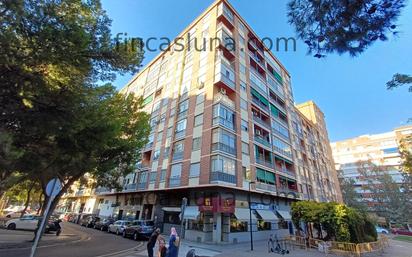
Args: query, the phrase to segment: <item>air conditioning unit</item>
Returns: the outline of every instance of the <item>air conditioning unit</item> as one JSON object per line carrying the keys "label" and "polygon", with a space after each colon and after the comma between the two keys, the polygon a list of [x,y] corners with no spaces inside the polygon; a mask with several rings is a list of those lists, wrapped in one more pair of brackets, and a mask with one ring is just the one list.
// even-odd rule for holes
{"label": "air conditioning unit", "polygon": [[255,134],[259,136],[261,135],[261,131],[260,130],[256,130]]}
{"label": "air conditioning unit", "polygon": [[221,87],[220,92],[221,94],[226,95],[226,89],[222,88]]}

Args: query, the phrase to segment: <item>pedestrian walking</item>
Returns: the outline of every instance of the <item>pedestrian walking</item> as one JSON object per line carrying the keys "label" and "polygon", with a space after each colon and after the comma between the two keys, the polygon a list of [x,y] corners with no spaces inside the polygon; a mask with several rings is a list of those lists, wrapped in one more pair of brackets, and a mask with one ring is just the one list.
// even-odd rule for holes
{"label": "pedestrian walking", "polygon": [[152,234],[149,239],[147,245],[147,247],[148,257],[154,257],[153,254],[154,254],[153,249],[154,248],[157,241],[157,239],[160,233],[160,229],[158,227]]}
{"label": "pedestrian walking", "polygon": [[167,250],[165,238],[164,240],[163,236],[159,235],[158,238],[158,246],[159,244],[158,251],[158,257],[166,257]]}
{"label": "pedestrian walking", "polygon": [[178,252],[179,242],[180,239],[177,234],[175,227],[172,227],[169,241],[169,245],[167,257],[177,257]]}

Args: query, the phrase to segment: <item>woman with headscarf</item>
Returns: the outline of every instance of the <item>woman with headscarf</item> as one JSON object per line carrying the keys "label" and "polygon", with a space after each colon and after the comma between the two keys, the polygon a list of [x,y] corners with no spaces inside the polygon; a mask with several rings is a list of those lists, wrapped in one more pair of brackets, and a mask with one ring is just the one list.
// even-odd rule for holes
{"label": "woman with headscarf", "polygon": [[167,257],[177,257],[179,244],[179,238],[176,231],[175,227],[172,227],[169,241],[169,245]]}

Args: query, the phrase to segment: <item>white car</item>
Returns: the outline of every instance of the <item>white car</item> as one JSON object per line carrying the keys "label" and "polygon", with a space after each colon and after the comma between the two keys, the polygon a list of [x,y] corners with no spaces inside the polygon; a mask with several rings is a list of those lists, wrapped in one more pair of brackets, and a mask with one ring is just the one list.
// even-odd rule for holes
{"label": "white car", "polygon": [[377,233],[388,234],[389,234],[389,231],[386,229],[378,226],[374,227],[376,228]]}
{"label": "white car", "polygon": [[113,223],[114,224],[109,225],[108,232],[111,233],[116,233],[118,235],[122,234],[125,228],[131,224],[131,222],[129,221],[123,220],[119,220]]}
{"label": "white car", "polygon": [[32,230],[34,231],[37,227],[39,218],[41,218],[39,216],[31,215],[26,215],[20,218],[8,220],[5,224],[5,227],[10,230],[20,229],[25,230]]}
{"label": "white car", "polygon": [[[9,212],[4,215],[4,217],[9,218],[20,218],[22,211],[11,211],[13,212]],[[27,210],[25,213],[26,214],[28,214]]]}

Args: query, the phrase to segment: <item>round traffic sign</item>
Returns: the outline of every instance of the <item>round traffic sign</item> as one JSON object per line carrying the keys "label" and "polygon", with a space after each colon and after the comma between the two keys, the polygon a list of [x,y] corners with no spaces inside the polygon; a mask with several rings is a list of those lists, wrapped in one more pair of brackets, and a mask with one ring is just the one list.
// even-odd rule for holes
{"label": "round traffic sign", "polygon": [[54,197],[61,191],[62,187],[60,180],[56,178],[54,178],[49,181],[46,187],[46,192],[47,196],[52,197]]}

